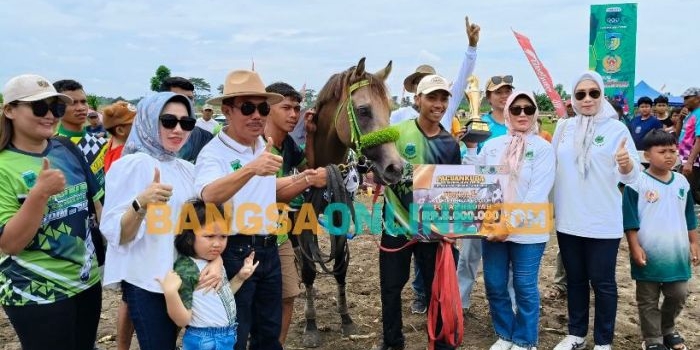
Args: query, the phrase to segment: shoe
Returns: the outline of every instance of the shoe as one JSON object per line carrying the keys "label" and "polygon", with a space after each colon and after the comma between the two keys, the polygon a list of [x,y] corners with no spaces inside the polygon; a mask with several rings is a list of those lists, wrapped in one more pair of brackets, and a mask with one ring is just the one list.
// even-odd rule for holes
{"label": "shoe", "polygon": [[499,338],[490,348],[489,350],[509,350],[513,347],[513,343]]}
{"label": "shoe", "polygon": [[610,344],[606,345],[595,345],[593,349],[594,350],[611,350],[612,348]]}
{"label": "shoe", "polygon": [[385,342],[381,341],[379,344],[372,348],[372,350],[404,350],[405,348],[405,346],[404,345],[394,346],[389,346],[383,343]]}
{"label": "shoe", "polygon": [[423,300],[419,299],[415,299],[412,304],[411,307],[411,313],[416,314],[422,314],[426,313],[427,309],[427,305],[426,304]]}
{"label": "shoe", "polygon": [[647,345],[645,341],[643,342],[642,343],[642,349],[645,350],[668,350],[668,348],[662,344],[658,344],[656,343]]}
{"label": "shoe", "polygon": [[512,346],[510,350],[537,350],[537,348],[535,347],[522,347],[515,345]]}
{"label": "shoe", "polygon": [[555,346],[553,350],[581,350],[586,347],[586,343],[585,338],[575,336],[571,335],[567,335],[560,343]]}

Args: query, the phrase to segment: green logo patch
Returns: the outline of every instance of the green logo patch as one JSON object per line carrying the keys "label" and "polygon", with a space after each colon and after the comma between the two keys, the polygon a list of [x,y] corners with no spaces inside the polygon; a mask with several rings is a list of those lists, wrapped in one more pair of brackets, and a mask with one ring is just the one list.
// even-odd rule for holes
{"label": "green logo patch", "polygon": [[230,164],[232,171],[236,171],[240,169],[242,167],[241,163],[239,159],[233,160]]}
{"label": "green logo patch", "polygon": [[528,150],[525,154],[524,156],[525,160],[530,160],[534,159],[534,152],[532,150]]}
{"label": "green logo patch", "polygon": [[679,191],[678,195],[680,199],[683,199],[685,196],[685,190],[684,188],[680,188]]}
{"label": "green logo patch", "polygon": [[37,174],[33,171],[30,170],[23,173],[22,172],[22,177],[25,184],[29,189],[34,188],[32,187],[36,184],[37,178]]}
{"label": "green logo patch", "polygon": [[604,145],[605,141],[605,140],[604,136],[600,135],[594,138],[593,143],[594,144],[597,146],[601,146]]}
{"label": "green logo patch", "polygon": [[415,158],[417,154],[416,147],[415,143],[408,143],[405,147],[404,153],[406,157],[410,159]]}

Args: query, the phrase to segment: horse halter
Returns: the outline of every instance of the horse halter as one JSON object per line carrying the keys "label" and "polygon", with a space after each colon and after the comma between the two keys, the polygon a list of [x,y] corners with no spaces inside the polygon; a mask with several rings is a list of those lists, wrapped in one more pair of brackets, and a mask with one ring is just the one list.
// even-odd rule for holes
{"label": "horse halter", "polygon": [[362,157],[362,149],[374,147],[385,143],[394,142],[400,137],[399,132],[394,128],[390,126],[363,135],[358,124],[352,99],[352,93],[361,88],[371,85],[370,80],[366,79],[352,84],[348,89],[348,95],[345,101],[339,105],[334,118],[334,125],[335,127],[343,105],[347,101],[347,110],[348,120],[350,127],[350,142],[354,144],[354,149],[357,153],[359,157]]}

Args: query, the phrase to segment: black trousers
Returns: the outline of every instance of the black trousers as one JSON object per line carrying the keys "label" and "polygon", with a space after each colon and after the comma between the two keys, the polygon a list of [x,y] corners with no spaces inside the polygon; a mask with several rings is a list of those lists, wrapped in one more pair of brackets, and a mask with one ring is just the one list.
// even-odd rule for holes
{"label": "black trousers", "polygon": [[97,284],[71,298],[49,304],[21,306],[5,306],[4,310],[18,335],[23,350],[90,350],[94,349],[101,308],[102,296],[101,283]]}
{"label": "black trousers", "polygon": [[[415,263],[422,268],[423,276],[423,283],[426,294],[426,300],[430,301],[435,269],[436,254],[439,243],[418,243],[397,252],[390,252],[380,251],[380,284],[382,308],[383,332],[384,345],[395,346],[403,346],[405,341],[402,331],[402,315],[401,294],[405,285],[409,279],[412,254],[415,254]],[[383,248],[399,248],[407,243],[408,239],[403,236],[395,237],[382,233],[381,244]],[[446,344],[437,342],[435,349],[455,349]],[[453,256],[457,265],[458,251],[453,247]],[[441,332],[441,322],[439,318],[435,333]]]}

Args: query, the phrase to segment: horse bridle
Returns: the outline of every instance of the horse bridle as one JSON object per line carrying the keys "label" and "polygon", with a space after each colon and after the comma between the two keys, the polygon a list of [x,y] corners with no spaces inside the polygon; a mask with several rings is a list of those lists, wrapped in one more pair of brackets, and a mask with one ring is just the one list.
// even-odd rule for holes
{"label": "horse bridle", "polygon": [[368,86],[371,84],[370,80],[366,79],[357,82],[349,86],[347,98],[338,106],[333,123],[334,128],[343,106],[347,102],[347,110],[348,120],[350,127],[350,142],[354,145],[354,149],[359,158],[363,158],[362,151],[364,149],[374,147],[385,143],[394,142],[399,139],[399,132],[391,126],[367,133],[363,135],[358,123],[352,99],[352,94],[360,88]]}

